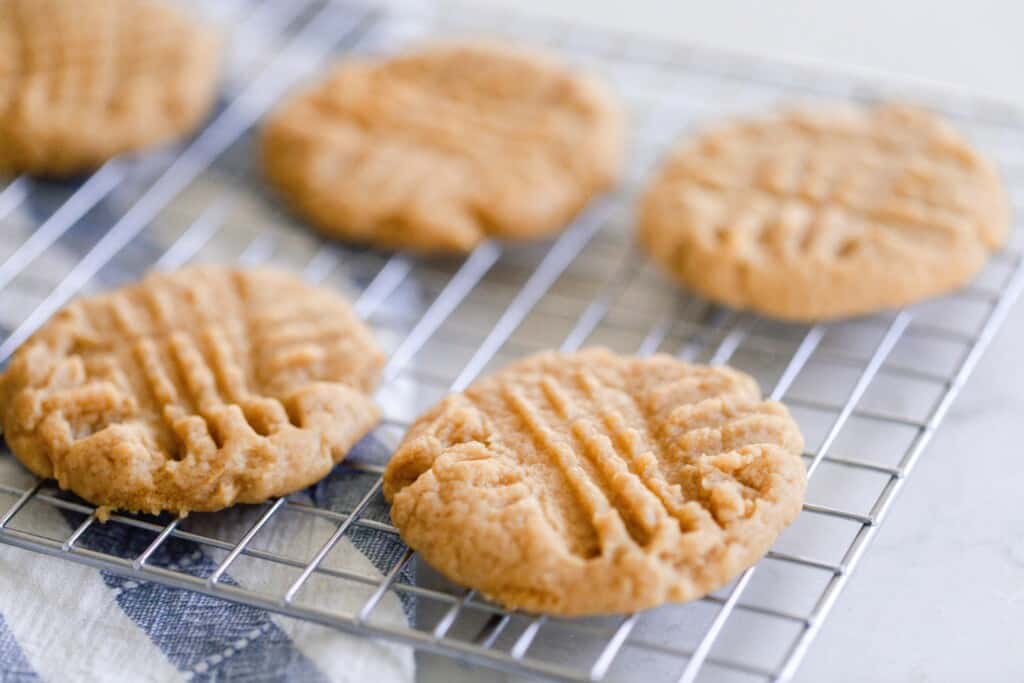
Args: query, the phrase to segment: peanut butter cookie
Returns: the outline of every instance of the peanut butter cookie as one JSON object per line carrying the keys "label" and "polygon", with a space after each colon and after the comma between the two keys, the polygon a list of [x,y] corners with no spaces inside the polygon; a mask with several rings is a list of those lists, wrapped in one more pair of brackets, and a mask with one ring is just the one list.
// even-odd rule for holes
{"label": "peanut butter cookie", "polygon": [[218,71],[219,40],[213,32],[197,24],[172,7],[146,0],[0,0],[0,175],[22,172],[59,176],[88,170],[119,154],[167,141],[191,131],[208,111],[213,99]]}
{"label": "peanut butter cookie", "polygon": [[783,405],[762,399],[755,380],[730,368],[690,365],[670,357],[628,358],[598,348],[570,354],[544,353],[519,361],[438,404],[413,425],[384,472],[384,491],[392,506],[392,517],[404,540],[440,572],[510,607],[563,615],[623,612],[697,598],[721,586],[759,559],[800,509],[805,485],[801,433]]}
{"label": "peanut butter cookie", "polygon": [[105,294],[79,299],[60,311],[17,351],[0,380],[0,405],[5,437],[12,452],[38,476],[56,478],[61,486],[100,506],[146,512],[215,510],[240,502],[258,502],[303,488],[322,478],[375,423],[378,413],[370,398],[383,358],[368,330],[339,295],[309,286],[291,275],[267,269],[243,270],[203,265],[169,273],[152,273],[140,282]]}
{"label": "peanut butter cookie", "polygon": [[1009,223],[1008,201],[994,168],[946,123],[926,112],[897,104],[867,109],[830,109],[787,112],[766,119],[737,121],[698,135],[672,153],[641,201],[638,236],[656,262],[680,282],[707,297],[727,305],[785,319],[816,320],[863,314],[911,303],[964,285],[1005,240]]}
{"label": "peanut butter cookie", "polygon": [[266,175],[298,213],[329,235],[388,248],[406,248],[430,252],[468,250],[487,237],[522,239],[543,236],[561,229],[593,196],[609,187],[619,174],[623,152],[623,121],[618,105],[600,85],[548,56],[498,43],[470,42],[437,45],[413,53],[378,61],[347,60],[339,65],[325,80],[293,98],[271,116],[263,131],[262,156]]}

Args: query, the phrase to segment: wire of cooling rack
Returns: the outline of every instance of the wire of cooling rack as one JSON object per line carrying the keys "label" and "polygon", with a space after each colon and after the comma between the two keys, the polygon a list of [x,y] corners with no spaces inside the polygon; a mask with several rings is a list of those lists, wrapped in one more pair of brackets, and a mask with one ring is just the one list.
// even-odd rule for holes
{"label": "wire of cooling rack", "polygon": [[[377,575],[330,562],[356,532],[378,534],[398,542],[397,529],[371,512],[381,504],[381,462],[354,462],[339,467],[362,476],[360,495],[342,510],[294,495],[259,506],[235,539],[191,527],[190,520],[113,514],[108,522],[145,535],[141,550],[125,557],[89,543],[98,523],[95,509],[44,482],[0,475],[0,541],[44,554],[509,671],[568,680],[763,680],[790,680],[924,449],[1024,286],[1024,268],[1017,235],[972,286],[941,301],[885,315],[828,325],[783,325],[709,304],[666,286],[629,244],[629,198],[674,136],[703,121],[800,97],[870,99],[901,91],[957,120],[1006,170],[1012,195],[1020,199],[1023,160],[1004,157],[1024,136],[1024,118],[1010,106],[923,89],[908,90],[853,77],[632,38],[456,4],[422,5],[393,10],[341,3],[225,0],[203,5],[216,19],[236,26],[225,100],[207,126],[172,155],[110,162],[81,182],[61,186],[18,177],[0,189],[0,217],[14,241],[0,242],[0,291],[11,303],[0,343],[1,363],[52,313],[81,291],[137,275],[147,267],[175,268],[197,259],[231,260],[248,266],[268,262],[298,270],[307,280],[352,290],[357,313],[371,324],[390,350],[378,398],[386,413],[376,435],[392,446],[416,412],[510,358],[549,346],[568,351],[597,342],[640,355],[664,350],[692,360],[735,365],[755,375],[771,397],[790,404],[807,437],[808,499],[799,518],[763,560],[724,589],[693,602],[620,617],[570,620],[510,612],[432,575],[407,548]],[[526,247],[484,243],[460,262],[429,262],[406,254],[382,255],[321,241],[268,204],[246,154],[251,127],[285,92],[336,54],[394,49],[409,39],[468,32],[494,33],[555,48],[582,66],[601,72],[619,88],[632,113],[634,157],[623,190],[595,203],[549,245]],[[260,539],[284,514],[324,520],[333,526],[309,557],[261,546]],[[215,568],[203,576],[161,561],[159,550],[174,538],[220,552]],[[292,571],[285,588],[266,593],[229,578],[241,561]],[[53,537],[18,524],[22,514],[37,504],[60,510],[75,521],[69,534]],[[316,580],[363,593],[358,608],[342,612],[303,599]],[[415,601],[408,624],[378,618],[383,600],[393,594]]]}

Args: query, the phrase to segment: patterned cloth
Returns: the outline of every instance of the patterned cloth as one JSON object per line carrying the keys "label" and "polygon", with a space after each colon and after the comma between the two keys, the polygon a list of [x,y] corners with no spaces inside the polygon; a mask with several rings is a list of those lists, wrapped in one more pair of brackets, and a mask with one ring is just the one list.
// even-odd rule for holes
{"label": "patterned cloth", "polygon": [[[0,681],[185,681],[405,681],[413,679],[413,658],[410,649],[370,640],[183,590],[135,580],[0,544]],[[341,540],[322,566],[380,578],[398,559],[405,548],[392,535],[363,528]],[[308,514],[278,512],[269,528],[258,536],[259,549],[304,559],[312,557],[337,524]],[[172,536],[152,555],[151,564],[199,576],[209,576],[227,552]],[[312,579],[303,590],[299,602],[343,613],[356,613],[372,589],[352,582]],[[113,522],[92,527],[80,542],[82,547],[124,557],[136,557],[153,539],[152,533]],[[239,560],[221,581],[280,596],[296,576],[296,572],[270,562]],[[14,527],[54,538],[66,538],[85,516],[34,503],[17,515]],[[351,479],[365,475],[341,467],[323,483],[293,498],[329,508],[351,509],[351,498],[361,487]],[[238,539],[252,522],[252,511],[228,511],[189,518],[188,530],[221,539]],[[389,592],[374,612],[374,621],[397,626],[407,624],[413,607]],[[0,456],[0,482],[26,484],[32,479],[11,456]],[[377,445],[370,436],[357,449],[376,449]]]}

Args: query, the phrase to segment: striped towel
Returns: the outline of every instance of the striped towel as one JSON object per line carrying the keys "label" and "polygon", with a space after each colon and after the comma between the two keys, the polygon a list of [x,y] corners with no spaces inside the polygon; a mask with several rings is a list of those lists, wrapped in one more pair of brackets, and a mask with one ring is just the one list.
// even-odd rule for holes
{"label": "striped towel", "polygon": [[[413,679],[413,658],[410,649],[355,636],[183,590],[135,580],[0,544],[0,681],[224,681],[405,681]],[[362,529],[343,538],[322,566],[376,577],[396,562],[404,548],[389,535]],[[314,515],[293,513],[275,520],[265,536],[261,531],[260,549],[296,557],[311,557],[337,525]],[[170,537],[152,558],[152,564],[207,577],[227,552]],[[295,572],[269,562],[236,562],[221,581],[280,596],[295,577]],[[82,540],[83,547],[133,558],[151,542],[153,534],[120,524],[95,525]],[[311,581],[303,590],[301,602],[344,613],[356,612],[366,597],[366,591],[342,581]],[[18,528],[55,538],[65,538],[85,517],[41,504],[29,506],[16,517]],[[240,538],[252,519],[228,510],[193,520],[189,530],[218,538]],[[346,479],[359,474],[343,468],[303,496],[323,507],[348,507]],[[374,612],[374,620],[396,626],[408,624],[412,608],[390,592]],[[0,482],[28,484],[32,479],[9,454],[0,456]],[[376,448],[371,436],[359,448]]]}

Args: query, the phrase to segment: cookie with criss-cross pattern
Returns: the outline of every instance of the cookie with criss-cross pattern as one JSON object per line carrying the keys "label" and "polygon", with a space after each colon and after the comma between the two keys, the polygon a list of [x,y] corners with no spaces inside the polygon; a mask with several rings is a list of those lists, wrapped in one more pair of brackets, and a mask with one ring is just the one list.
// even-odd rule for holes
{"label": "cookie with criss-cross pattern", "polygon": [[801,433],[783,405],[763,400],[753,378],[729,368],[692,365],[664,355],[645,358],[622,357],[600,348],[569,354],[547,352],[519,361],[447,398],[416,421],[386,468],[383,488],[402,538],[440,572],[510,607],[563,615],[627,612],[668,602],[692,600],[718,588],[759,559],[800,509],[805,485]]}
{"label": "cookie with criss-cross pattern", "polygon": [[792,111],[761,119],[734,121],[685,140],[669,157],[641,200],[637,234],[655,261],[681,283],[718,302],[780,318],[799,320],[831,319],[901,306],[963,286],[1005,240],[1009,223],[1008,201],[995,169],[946,123],[924,111],[895,104],[866,109],[829,109]]}
{"label": "cookie with criss-cross pattern", "polygon": [[563,228],[592,197],[608,188],[618,176],[623,154],[623,123],[619,106],[601,85],[547,55],[499,43],[459,42],[440,44],[396,57],[376,60],[353,59],[342,62],[323,81],[300,93],[272,114],[264,129],[261,149],[265,174],[298,213],[329,235],[386,248],[406,248],[430,252],[468,250],[486,238],[524,239],[545,236]]}
{"label": "cookie with criss-cross pattern", "polygon": [[88,170],[119,154],[157,144],[183,135],[195,128],[212,105],[218,73],[219,41],[217,35],[170,6],[150,0],[0,0],[0,175],[22,172],[60,176]]}
{"label": "cookie with criss-cross pattern", "polygon": [[0,414],[10,451],[38,476],[55,478],[61,486],[102,507],[156,513],[216,510],[240,502],[255,503],[300,489],[321,479],[376,422],[378,413],[370,397],[384,359],[367,329],[341,296],[279,271],[202,266],[168,273],[153,272],[137,284],[75,301],[59,312],[18,350],[0,380]]}

